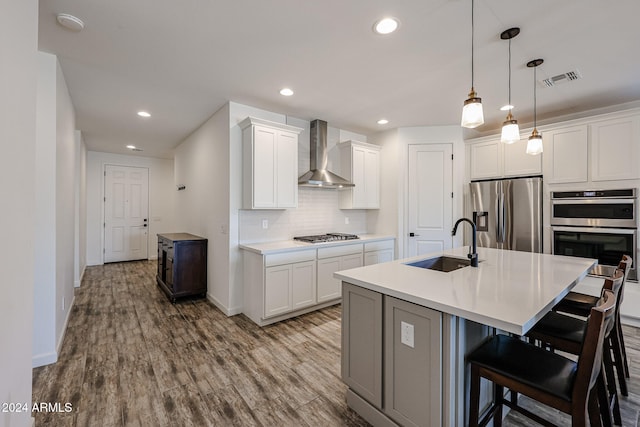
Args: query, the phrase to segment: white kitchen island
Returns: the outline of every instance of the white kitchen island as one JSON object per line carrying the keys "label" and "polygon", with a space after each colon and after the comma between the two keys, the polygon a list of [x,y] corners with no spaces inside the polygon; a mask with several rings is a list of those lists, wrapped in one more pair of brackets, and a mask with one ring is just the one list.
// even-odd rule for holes
{"label": "white kitchen island", "polygon": [[[465,258],[469,247],[462,247],[443,252],[337,272],[334,276],[343,282],[342,377],[348,386],[347,403],[374,425],[465,426],[466,422],[468,384],[464,357],[495,328],[522,336],[579,282],[598,260],[482,248],[478,248],[480,262],[477,268],[468,266],[447,273],[406,265],[413,262],[441,255]],[[485,384],[484,403],[490,402],[490,384]]]}

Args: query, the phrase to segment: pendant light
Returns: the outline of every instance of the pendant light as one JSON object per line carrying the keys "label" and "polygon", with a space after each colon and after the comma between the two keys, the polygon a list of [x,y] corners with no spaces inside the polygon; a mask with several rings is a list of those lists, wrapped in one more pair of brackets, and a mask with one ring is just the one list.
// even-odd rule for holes
{"label": "pendant light", "polygon": [[511,110],[513,107],[511,104],[511,39],[515,37],[520,33],[520,29],[517,27],[513,27],[501,33],[500,38],[509,42],[508,55],[508,113],[502,127],[501,140],[503,143],[510,144],[514,143],[520,140],[519,128],[517,120],[512,115]]}
{"label": "pendant light", "polygon": [[471,74],[472,80],[471,89],[468,95],[468,99],[464,101],[464,104],[462,113],[461,126],[467,128],[474,128],[483,124],[484,123],[483,110],[481,100],[481,98],[477,97],[474,86],[474,0],[471,0],[472,7],[471,10],[471,31],[472,35],[471,40]]}
{"label": "pendant light", "polygon": [[527,67],[534,68],[534,127],[531,136],[529,137],[527,146],[526,153],[532,155],[537,155],[543,153],[543,147],[542,134],[538,133],[536,126],[537,117],[536,115],[537,101],[536,97],[537,87],[537,75],[536,71],[537,67],[543,63],[543,59],[536,59],[527,63]]}

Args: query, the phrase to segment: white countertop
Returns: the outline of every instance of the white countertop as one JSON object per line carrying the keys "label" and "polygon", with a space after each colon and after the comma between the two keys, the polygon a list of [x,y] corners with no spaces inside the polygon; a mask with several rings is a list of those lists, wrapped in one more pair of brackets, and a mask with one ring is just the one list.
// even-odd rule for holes
{"label": "white countertop", "polygon": [[520,335],[524,334],[577,284],[598,261],[593,259],[484,248],[478,248],[480,262],[478,268],[466,267],[447,273],[405,265],[410,262],[429,258],[443,254],[466,258],[468,246],[442,252],[336,272],[334,277],[365,288],[506,331]]}
{"label": "white countertop", "polygon": [[373,242],[383,240],[395,239],[395,236],[386,235],[366,234],[364,235],[359,235],[359,239],[336,241],[320,243],[309,243],[292,240],[240,244],[239,248],[263,255],[309,249],[315,249],[352,244]]}

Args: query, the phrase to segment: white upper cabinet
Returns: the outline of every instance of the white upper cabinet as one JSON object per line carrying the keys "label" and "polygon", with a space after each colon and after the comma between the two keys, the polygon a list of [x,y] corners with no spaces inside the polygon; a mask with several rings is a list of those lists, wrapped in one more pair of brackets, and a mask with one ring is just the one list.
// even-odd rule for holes
{"label": "white upper cabinet", "polygon": [[531,156],[526,154],[529,131],[520,132],[525,138],[513,144],[504,144],[500,142],[499,135],[467,141],[467,154],[469,158],[467,165],[470,180],[476,180],[523,176],[542,175],[547,184],[582,184],[586,187],[599,188],[600,185],[616,185],[615,183],[603,184],[598,183],[610,181],[640,180],[640,109],[629,110],[589,117],[543,126],[541,132],[543,137],[544,151],[542,155]]}
{"label": "white upper cabinet", "polygon": [[485,142],[473,143],[470,147],[471,165],[470,176],[472,180],[492,178],[497,178],[503,176],[503,154],[500,139]]}
{"label": "white upper cabinet", "polygon": [[380,205],[380,147],[376,145],[355,141],[347,141],[340,143],[341,165],[341,170],[343,177],[351,181],[356,186],[350,189],[340,190],[340,209],[379,209]]}
{"label": "white upper cabinet", "polygon": [[526,146],[529,139],[523,139],[512,144],[503,144],[499,138],[470,144],[470,155],[471,159],[470,170],[470,176],[471,180],[487,179],[507,177],[538,175],[542,173],[542,156],[539,155],[533,156],[526,154]]}
{"label": "white upper cabinet", "polygon": [[284,124],[248,117],[239,124],[243,133],[243,209],[280,209],[297,207],[298,189],[297,181],[298,177],[298,136],[302,129]]}
{"label": "white upper cabinet", "polygon": [[528,142],[528,134],[526,134],[524,139],[522,139],[512,144],[503,144],[504,154],[504,176],[508,177],[515,176],[521,176],[538,175],[542,174],[542,161],[543,155],[530,155],[526,153],[526,150]]}
{"label": "white upper cabinet", "polygon": [[548,183],[570,183],[587,182],[588,178],[588,134],[586,125],[582,125],[564,128],[560,128],[543,132],[544,154],[545,154],[544,177]]}
{"label": "white upper cabinet", "polygon": [[638,147],[640,143],[640,115],[628,115],[598,120],[592,119],[580,125],[556,128],[543,133],[545,158],[544,175],[546,180],[550,183],[579,183],[635,179],[640,179],[639,157],[640,152]]}
{"label": "white upper cabinet", "polygon": [[592,181],[601,181],[631,179],[636,179],[640,178],[638,163],[638,159],[640,139],[640,116],[621,118],[595,122],[589,125],[591,143],[590,152],[591,177]]}

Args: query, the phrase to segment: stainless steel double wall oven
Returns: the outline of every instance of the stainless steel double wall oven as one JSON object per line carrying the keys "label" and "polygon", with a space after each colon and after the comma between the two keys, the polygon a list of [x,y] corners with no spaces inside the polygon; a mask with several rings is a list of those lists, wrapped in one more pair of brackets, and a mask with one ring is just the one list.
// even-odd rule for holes
{"label": "stainless steel double wall oven", "polygon": [[592,274],[608,276],[613,270],[606,266],[616,266],[624,253],[632,256],[634,260],[629,279],[637,280],[636,264],[637,260],[637,232],[638,222],[637,197],[636,188],[630,189],[581,191],[552,191],[551,196],[551,211],[552,253],[562,255],[586,257],[598,259],[599,265]]}

